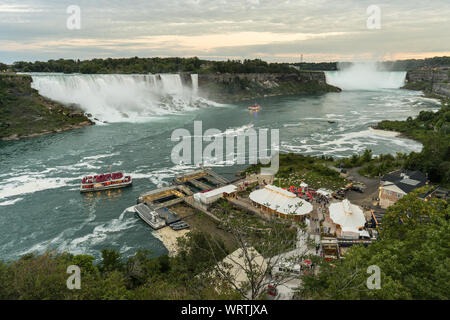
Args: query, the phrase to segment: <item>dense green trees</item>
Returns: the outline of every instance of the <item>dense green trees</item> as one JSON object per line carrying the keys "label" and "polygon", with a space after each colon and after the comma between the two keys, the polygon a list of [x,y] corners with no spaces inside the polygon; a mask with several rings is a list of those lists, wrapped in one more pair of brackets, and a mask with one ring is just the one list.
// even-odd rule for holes
{"label": "dense green trees", "polygon": [[[316,275],[303,276],[304,286],[299,292],[299,296],[303,298],[324,299],[450,299],[450,249],[448,245],[450,241],[450,225],[449,221],[450,209],[446,201],[438,199],[424,201],[417,198],[418,193],[425,190],[419,190],[400,200],[388,209],[383,219],[383,228],[381,232],[381,239],[368,247],[354,246],[349,249],[342,260],[332,264],[322,261],[320,265],[320,273]],[[367,289],[366,282],[368,277],[367,268],[372,265],[379,266],[381,273],[381,289]]]}
{"label": "dense green trees", "polygon": [[68,59],[50,60],[46,62],[28,62],[20,61],[13,64],[14,70],[18,72],[48,72],[71,73],[99,74],[106,73],[166,73],[183,72],[206,73],[279,73],[294,73],[298,71],[286,64],[270,63],[257,59],[252,60],[248,59],[242,61],[238,60],[216,61],[201,60],[196,57],[190,58],[142,58],[134,57],[130,58],[111,59],[113,58],[85,60],[84,61]]}
{"label": "dense green trees", "polygon": [[[36,256],[32,254],[27,255],[16,261],[6,262],[0,261],[0,299],[141,299],[198,299],[235,298],[235,293],[217,293],[212,285],[203,277],[195,276],[213,266],[217,259],[222,259],[227,252],[222,242],[202,233],[190,232],[188,238],[180,242],[180,254],[172,258],[165,255],[154,258],[149,251],[141,251],[125,260],[118,252],[108,249],[102,249],[102,259],[96,264],[94,257],[87,255],[74,255],[66,253],[57,254],[49,252]],[[81,290],[69,290],[65,284],[69,276],[66,272],[69,265],[79,266],[81,270]],[[217,247],[211,248],[214,243]]]}
{"label": "dense green trees", "polygon": [[441,57],[437,57],[422,59],[411,59],[403,60],[389,61],[383,62],[383,65],[386,69],[394,71],[406,71],[418,69],[425,67],[430,68],[450,66],[450,57],[446,56]]}
{"label": "dense green trees", "polygon": [[299,67],[300,70],[323,71],[334,71],[338,70],[337,66],[337,62],[327,62],[311,63],[303,62],[301,63],[294,63],[295,66]]}

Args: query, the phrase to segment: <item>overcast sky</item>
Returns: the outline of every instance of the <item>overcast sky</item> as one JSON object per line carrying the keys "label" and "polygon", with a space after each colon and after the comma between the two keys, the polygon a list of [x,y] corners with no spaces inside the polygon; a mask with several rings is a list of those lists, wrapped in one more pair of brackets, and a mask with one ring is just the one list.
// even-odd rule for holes
{"label": "overcast sky", "polygon": [[[322,61],[386,60],[450,55],[450,0],[402,0],[380,1],[350,0],[133,0],[126,1],[112,0],[87,1],[83,0],[34,0],[6,1],[0,0],[0,61],[8,63],[21,60],[31,61],[64,58],[85,59],[97,57],[103,58],[108,57],[197,56],[201,58],[222,60],[227,59],[259,58],[269,61],[299,61],[301,53],[306,62]],[[76,30],[67,29],[67,8],[71,5],[77,5],[81,10],[81,28]],[[367,29],[367,8],[371,5],[377,5],[381,11],[381,29]]]}

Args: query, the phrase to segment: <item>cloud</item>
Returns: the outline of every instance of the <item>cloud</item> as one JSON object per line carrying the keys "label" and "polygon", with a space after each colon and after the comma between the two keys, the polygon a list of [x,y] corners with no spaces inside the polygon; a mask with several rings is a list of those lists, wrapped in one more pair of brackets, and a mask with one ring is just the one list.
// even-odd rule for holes
{"label": "cloud", "polygon": [[449,52],[449,35],[444,31],[450,22],[450,4],[447,0],[421,1],[413,0],[379,1],[377,5],[381,8],[381,30],[367,30],[366,25],[367,16],[366,9],[373,1],[357,0],[292,0],[288,1],[270,0],[138,0],[131,2],[114,0],[76,1],[81,9],[82,30],[67,30],[66,25],[66,8],[75,3],[65,0],[23,0],[20,5],[12,1],[0,1],[0,59],[10,62],[23,59],[34,60],[64,57],[85,58],[110,56],[115,57],[138,55],[185,56],[218,57],[224,59],[230,57],[261,57],[273,61],[296,61],[301,54],[312,60],[347,59],[351,57],[416,55],[434,52]]}

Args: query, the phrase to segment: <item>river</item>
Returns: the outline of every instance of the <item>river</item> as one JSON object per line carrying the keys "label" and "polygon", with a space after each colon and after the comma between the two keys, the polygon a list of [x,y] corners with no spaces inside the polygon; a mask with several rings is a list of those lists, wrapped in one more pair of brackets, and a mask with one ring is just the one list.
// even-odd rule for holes
{"label": "river", "polygon": [[[158,186],[168,185],[176,174],[190,170],[193,166],[171,163],[171,150],[176,143],[170,140],[173,130],[183,127],[193,133],[193,120],[203,121],[203,130],[216,127],[226,135],[239,135],[249,128],[275,128],[280,130],[281,151],[315,155],[347,156],[370,147],[375,154],[420,151],[422,145],[411,140],[383,135],[368,128],[382,119],[403,119],[416,115],[422,110],[438,110],[439,104],[435,101],[423,98],[419,92],[398,89],[404,78],[404,72],[379,77],[376,83],[371,82],[361,85],[361,79],[350,80],[355,75],[327,73],[327,82],[345,87],[342,92],[319,95],[274,97],[257,100],[263,109],[257,113],[249,113],[246,103],[223,105],[197,97],[197,88],[187,88],[172,75],[162,76],[158,84],[148,76],[118,75],[33,75],[33,85],[42,94],[58,101],[76,103],[99,120],[97,125],[76,130],[16,141],[0,142],[0,259],[11,260],[28,253],[41,253],[47,250],[67,251],[75,254],[84,253],[99,257],[101,248],[114,248],[126,256],[132,255],[139,249],[147,249],[158,255],[167,252],[162,243],[153,236],[152,230],[135,215],[130,207],[134,205],[139,194]],[[132,175],[134,182],[133,187],[115,191],[84,195],[79,193],[80,178],[85,175],[108,172],[110,166],[115,170],[121,170]],[[215,165],[215,169],[229,178],[244,166],[221,161]]]}

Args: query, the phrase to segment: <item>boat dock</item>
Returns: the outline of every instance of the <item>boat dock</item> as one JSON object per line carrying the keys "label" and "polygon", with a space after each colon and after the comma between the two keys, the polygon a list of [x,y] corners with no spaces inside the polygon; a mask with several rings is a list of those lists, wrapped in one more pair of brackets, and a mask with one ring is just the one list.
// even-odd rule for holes
{"label": "boat dock", "polygon": [[187,187],[192,187],[196,188],[201,191],[207,190],[220,187],[229,184],[229,181],[216,173],[210,169],[206,168],[202,168],[202,169],[190,172],[189,173],[176,176],[173,181],[177,185],[183,185]]}
{"label": "boat dock", "polygon": [[[134,208],[140,218],[154,229],[159,229],[166,226],[170,226],[174,230],[180,230],[190,227],[187,223],[181,220],[175,213],[170,210],[170,207],[180,203],[185,203],[189,206],[207,213],[209,215],[211,214],[193,200],[193,196],[196,192],[209,190],[224,186],[230,183],[229,181],[210,169],[206,168],[193,171],[177,176],[173,179],[174,185],[169,186],[156,189],[141,194],[137,200],[138,205]],[[218,221],[216,216],[211,217]]]}

